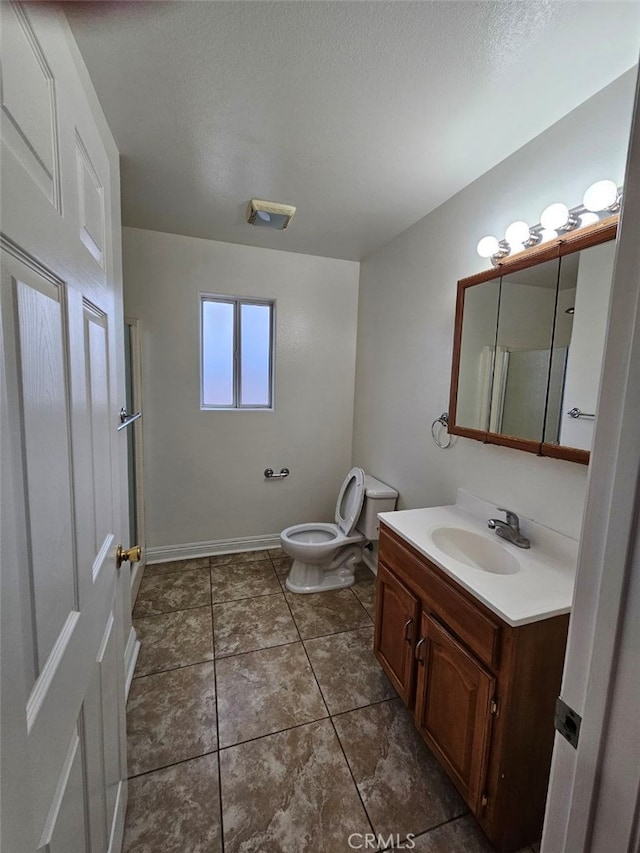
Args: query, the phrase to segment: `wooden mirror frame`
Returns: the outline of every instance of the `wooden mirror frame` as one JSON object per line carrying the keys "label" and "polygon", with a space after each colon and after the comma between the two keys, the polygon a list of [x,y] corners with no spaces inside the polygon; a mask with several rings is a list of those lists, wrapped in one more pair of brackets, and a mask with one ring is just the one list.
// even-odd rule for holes
{"label": "wooden mirror frame", "polygon": [[[449,433],[491,444],[505,446],[548,457],[588,464],[591,451],[546,442],[527,439],[456,425],[457,399],[465,295],[467,288],[511,274],[615,239],[617,234],[618,215],[614,215],[582,229],[562,235],[555,240],[519,253],[490,269],[458,281],[449,409]],[[554,311],[554,327],[552,331],[552,344],[555,328],[555,315]]]}

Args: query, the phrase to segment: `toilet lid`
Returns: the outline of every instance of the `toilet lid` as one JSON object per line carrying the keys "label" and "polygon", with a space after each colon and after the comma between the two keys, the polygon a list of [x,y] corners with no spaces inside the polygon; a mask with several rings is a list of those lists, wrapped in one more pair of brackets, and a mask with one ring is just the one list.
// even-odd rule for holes
{"label": "toilet lid", "polygon": [[340,490],[336,506],[335,522],[346,536],[350,535],[358,521],[365,495],[365,473],[361,468],[355,467],[347,474]]}

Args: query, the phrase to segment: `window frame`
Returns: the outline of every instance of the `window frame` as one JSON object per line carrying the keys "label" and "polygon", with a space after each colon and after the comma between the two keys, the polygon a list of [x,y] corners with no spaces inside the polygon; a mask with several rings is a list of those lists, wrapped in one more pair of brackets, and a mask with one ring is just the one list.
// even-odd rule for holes
{"label": "window frame", "polygon": [[[222,294],[201,293],[199,301],[200,353],[200,410],[205,411],[273,411],[275,392],[274,370],[275,356],[275,319],[276,301],[272,299],[226,295]],[[233,305],[234,318],[233,327],[233,397],[234,401],[232,405],[213,405],[204,402],[204,306],[206,302],[224,303]],[[254,305],[269,307],[269,377],[268,381],[269,397],[268,403],[263,405],[250,404],[242,404],[240,400],[242,370],[241,349],[242,345],[241,316],[242,305]]]}

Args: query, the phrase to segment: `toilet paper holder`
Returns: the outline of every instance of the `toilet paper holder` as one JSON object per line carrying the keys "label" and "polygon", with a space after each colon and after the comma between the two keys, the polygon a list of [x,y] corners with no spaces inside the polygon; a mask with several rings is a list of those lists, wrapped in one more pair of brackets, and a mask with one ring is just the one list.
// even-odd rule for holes
{"label": "toilet paper holder", "polygon": [[279,474],[274,473],[273,468],[266,468],[264,471],[264,476],[266,479],[270,479],[285,478],[289,476],[290,472],[288,468],[282,467]]}

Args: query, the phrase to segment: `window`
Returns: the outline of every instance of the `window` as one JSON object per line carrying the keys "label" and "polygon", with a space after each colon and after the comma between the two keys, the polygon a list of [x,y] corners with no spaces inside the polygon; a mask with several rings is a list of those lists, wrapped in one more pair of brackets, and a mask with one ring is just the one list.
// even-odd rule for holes
{"label": "window", "polygon": [[201,301],[201,408],[226,409],[272,409],[273,363],[273,302],[219,296],[202,296]]}

